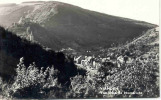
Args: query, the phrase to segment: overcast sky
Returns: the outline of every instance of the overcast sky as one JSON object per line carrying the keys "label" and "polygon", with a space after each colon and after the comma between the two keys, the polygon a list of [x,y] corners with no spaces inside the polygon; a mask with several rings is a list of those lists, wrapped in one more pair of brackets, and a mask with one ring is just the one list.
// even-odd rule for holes
{"label": "overcast sky", "polygon": [[[133,19],[140,20],[156,24],[160,25],[159,24],[159,0],[54,0],[57,1],[65,2],[67,3],[79,6],[86,9],[90,9],[91,10],[100,12],[112,15],[124,17]],[[47,0],[0,0],[0,3],[20,3],[24,1],[49,1]],[[49,0],[51,1],[53,0]]]}

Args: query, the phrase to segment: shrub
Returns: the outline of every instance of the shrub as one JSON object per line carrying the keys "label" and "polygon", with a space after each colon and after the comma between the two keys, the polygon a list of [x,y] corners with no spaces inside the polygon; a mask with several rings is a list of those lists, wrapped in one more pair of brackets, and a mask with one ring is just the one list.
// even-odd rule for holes
{"label": "shrub", "polygon": [[[4,90],[3,92],[7,91],[5,92],[7,93],[3,93],[6,97],[15,98],[48,98],[48,96],[47,94],[51,91],[53,91],[53,88],[58,88],[61,89],[61,86],[58,84],[57,79],[57,74],[59,73],[58,71],[54,69],[54,67],[49,68],[49,67],[45,69],[45,71],[44,72],[42,67],[40,71],[36,66],[35,63],[31,64],[30,65],[27,69],[25,65],[24,64],[24,58],[22,58],[21,57],[20,62],[17,66],[18,66],[16,70],[17,74],[13,83],[12,84],[8,84],[5,86],[4,87],[6,88],[0,88]],[[58,92],[56,91],[58,90],[54,89],[54,92]],[[1,83],[0,85],[1,87]]]}

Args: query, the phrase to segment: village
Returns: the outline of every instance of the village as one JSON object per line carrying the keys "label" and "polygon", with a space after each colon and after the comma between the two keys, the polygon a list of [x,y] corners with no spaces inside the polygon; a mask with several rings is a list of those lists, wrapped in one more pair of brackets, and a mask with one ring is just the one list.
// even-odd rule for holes
{"label": "village", "polygon": [[[76,55],[74,57],[74,61],[78,68],[81,68],[87,70],[87,72],[95,74],[98,74],[99,68],[100,70],[103,66],[104,67],[111,73],[112,76],[113,70],[118,69],[126,69],[123,67],[130,65],[136,66],[138,64],[145,64],[150,60],[154,60],[159,58],[159,57],[158,53],[154,53],[154,48],[156,52],[158,48],[157,44],[159,43],[154,41],[154,43],[150,41],[152,41],[159,37],[158,36],[159,33],[157,28],[149,30],[146,34],[145,34],[140,37],[142,38],[137,38],[137,39],[131,42],[126,45],[115,48],[115,47],[107,49],[108,50],[102,50],[103,52],[96,56],[94,55],[90,56]],[[87,51],[87,53],[90,52],[92,51]],[[104,52],[106,51],[106,53]],[[147,46],[144,46],[145,45]],[[149,51],[150,50],[152,51]]]}

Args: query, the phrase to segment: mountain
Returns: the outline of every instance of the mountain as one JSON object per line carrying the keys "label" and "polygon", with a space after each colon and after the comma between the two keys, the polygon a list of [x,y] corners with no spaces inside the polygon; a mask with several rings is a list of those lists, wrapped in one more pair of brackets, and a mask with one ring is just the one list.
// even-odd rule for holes
{"label": "mountain", "polygon": [[[8,28],[19,35],[26,37],[28,35],[26,31],[28,31],[25,29],[29,28],[30,30],[29,31],[33,33],[34,40],[45,46],[46,46],[55,50],[60,50],[60,49],[69,47],[78,51],[85,52],[83,51],[89,50],[94,51],[99,49],[100,48],[108,48],[113,44],[117,44],[124,43],[135,38],[139,36],[149,29],[153,28],[157,26],[146,22],[113,16],[97,12],[88,10],[75,6],[68,4],[63,3],[54,1],[42,2],[38,2],[35,1],[31,2],[25,2],[21,4],[13,6],[5,7],[0,7],[0,11],[5,9],[0,16],[0,24],[4,25],[5,26],[11,26]],[[17,22],[13,24],[12,25],[13,22]],[[5,16],[9,16],[9,18],[7,17]]]}

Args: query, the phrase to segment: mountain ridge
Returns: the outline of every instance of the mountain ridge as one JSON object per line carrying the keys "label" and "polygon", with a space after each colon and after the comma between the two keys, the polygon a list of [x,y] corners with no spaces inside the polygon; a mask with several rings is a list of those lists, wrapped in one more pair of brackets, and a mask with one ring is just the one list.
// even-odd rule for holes
{"label": "mountain ridge", "polygon": [[[124,43],[128,40],[130,40],[138,36],[144,32],[142,31],[145,31],[151,28],[157,27],[157,25],[152,24],[141,21],[138,21],[130,19],[105,14],[97,12],[84,9],[83,8],[64,3],[58,2],[48,1],[50,2],[44,2],[39,5],[31,5],[31,8],[28,4],[27,7],[32,11],[28,11],[28,14],[24,14],[24,18],[25,22],[19,23],[18,24],[11,27],[10,29],[16,33],[20,34],[26,32],[24,31],[20,31],[22,26],[22,28],[24,28],[31,27],[30,25],[32,25],[32,27],[31,31],[32,31],[36,41],[40,42],[40,44],[44,45],[50,48],[58,50],[58,49],[70,47],[74,49],[80,50],[82,51],[86,50],[90,50],[101,47],[107,48],[111,46],[112,43],[116,44],[120,43]],[[37,26],[42,27],[42,30],[48,30],[42,35],[48,37],[48,39],[44,38],[45,39],[39,37],[37,33],[33,32],[34,30],[38,30],[36,26],[34,28],[33,24],[35,24],[36,22]],[[50,42],[54,39],[59,42],[56,43],[54,42]],[[26,27],[27,22],[32,24],[28,24],[29,26]],[[51,45],[49,44],[53,44],[53,46]]]}

